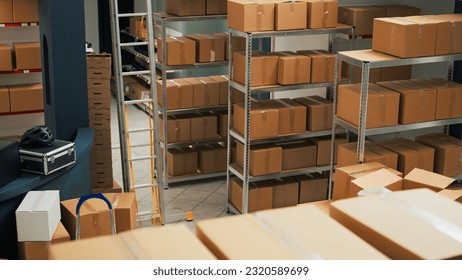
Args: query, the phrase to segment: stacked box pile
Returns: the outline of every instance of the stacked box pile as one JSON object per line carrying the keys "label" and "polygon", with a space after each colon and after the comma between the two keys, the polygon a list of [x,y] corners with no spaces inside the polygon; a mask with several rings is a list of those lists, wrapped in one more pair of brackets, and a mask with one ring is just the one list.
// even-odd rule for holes
{"label": "stacked box pile", "polygon": [[112,163],[111,136],[110,123],[110,89],[111,67],[111,56],[108,54],[88,54],[87,59],[88,101],[90,127],[94,129],[94,144],[91,156],[92,162],[92,187],[94,192],[109,192],[119,190],[114,188],[113,184]]}

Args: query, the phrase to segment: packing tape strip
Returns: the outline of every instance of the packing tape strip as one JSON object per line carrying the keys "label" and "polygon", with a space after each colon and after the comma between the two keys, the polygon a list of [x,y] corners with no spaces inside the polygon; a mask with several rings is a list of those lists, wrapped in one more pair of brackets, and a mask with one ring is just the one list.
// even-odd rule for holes
{"label": "packing tape strip", "polygon": [[211,36],[207,36],[211,42],[210,59],[211,62],[217,61],[216,60],[215,50],[217,49],[216,44],[216,39]]}
{"label": "packing tape strip", "polygon": [[322,27],[326,27],[329,14],[328,11],[328,5],[327,1],[323,1],[323,5],[322,22]]}
{"label": "packing tape strip", "polygon": [[455,112],[457,112],[457,105],[458,107],[457,100],[457,92],[455,88],[454,87],[450,87],[450,102],[448,110],[449,118],[455,117]]}
{"label": "packing tape strip", "polygon": [[298,57],[295,57],[295,72],[294,77],[295,83],[299,83],[300,81],[300,75],[299,73],[301,69],[300,68],[300,59],[302,58]]}
{"label": "packing tape strip", "polygon": [[435,229],[439,231],[449,237],[461,243],[462,243],[462,227],[440,217],[434,214],[423,209],[418,208],[411,205],[405,201],[397,197],[391,192],[383,192],[379,194],[381,198],[386,200],[391,203],[405,211],[427,222]]}
{"label": "packing tape strip", "polygon": [[206,116],[202,116],[202,138],[208,138],[207,135],[208,137],[207,133],[208,129],[208,118]]}
{"label": "packing tape strip", "polygon": [[454,49],[455,42],[454,38],[455,39],[457,35],[456,30],[456,25],[454,21],[450,21],[450,28],[448,36],[449,36],[448,41],[448,54],[455,53],[455,47]]}
{"label": "packing tape strip", "polygon": [[180,64],[185,64],[186,62],[186,48],[185,43],[184,41],[180,41]]}
{"label": "packing tape strip", "polygon": [[257,21],[256,23],[257,27],[257,31],[261,31],[262,27],[262,18],[265,13],[264,9],[264,5],[261,3],[257,3],[257,15],[256,19]]}
{"label": "packing tape strip", "polygon": [[266,232],[270,235],[276,237],[280,244],[290,252],[302,259],[319,260],[323,259],[318,253],[307,247],[300,241],[289,231],[284,228],[279,226],[273,222],[273,220],[270,215],[266,212],[262,211],[263,212],[257,212],[253,214],[256,219],[258,225]]}
{"label": "packing tape strip", "polygon": [[113,208],[116,208],[117,206],[121,195],[119,194],[114,194],[111,199],[111,201],[110,201]]}
{"label": "packing tape strip", "polygon": [[207,82],[201,79],[198,80],[204,85],[204,92],[205,102],[205,106],[211,105],[210,104],[210,97],[209,86]]}
{"label": "packing tape strip", "polygon": [[418,117],[419,115],[419,120],[417,121],[422,121],[424,117],[425,113],[425,92],[424,90],[420,90],[419,93],[419,112]]}
{"label": "packing tape strip", "polygon": [[386,100],[385,95],[382,94],[376,93],[379,94],[379,124],[381,127],[385,126],[386,113],[387,109],[386,104]]}
{"label": "packing tape strip", "polygon": [[265,166],[264,171],[266,174],[271,173],[270,169],[271,157],[271,150],[267,150],[266,152],[265,150]]}
{"label": "packing tape strip", "polygon": [[174,139],[175,138],[172,142],[177,142],[181,141],[181,135],[182,137],[181,130],[181,121],[179,119],[175,119],[175,135]]}
{"label": "packing tape strip", "polygon": [[282,100],[278,99],[275,100],[283,106],[289,108],[289,133],[293,133],[295,130],[295,117],[296,119],[295,112],[295,107]]}

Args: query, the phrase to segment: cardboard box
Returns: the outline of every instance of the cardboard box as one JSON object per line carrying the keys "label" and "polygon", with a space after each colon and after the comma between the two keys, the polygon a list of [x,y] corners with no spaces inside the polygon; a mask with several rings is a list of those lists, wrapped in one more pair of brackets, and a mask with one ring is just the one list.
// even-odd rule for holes
{"label": "cardboard box", "polygon": [[[92,199],[85,202],[80,209],[80,237],[81,239],[105,235],[110,235],[112,234],[111,230],[110,215],[107,205],[103,200]],[[76,237],[76,208],[79,198],[78,198],[61,201],[61,208],[62,222],[66,229],[69,233],[73,241]]]}
{"label": "cardboard box", "polygon": [[11,112],[17,112],[30,111],[43,110],[44,106],[43,88],[42,84],[33,84],[29,85],[25,85],[9,86],[10,100],[10,104]]}
{"label": "cardboard box", "polygon": [[198,146],[193,148],[198,151],[198,168],[201,173],[204,174],[220,172],[225,172],[227,169],[227,148],[218,144],[214,144],[209,146]]}
{"label": "cardboard box", "polygon": [[[194,90],[193,85],[183,79],[171,79],[166,81],[166,95],[167,100],[165,101],[167,105],[167,109],[176,109],[189,108],[194,106]],[[162,95],[162,81],[158,80],[157,83],[157,97],[159,106],[163,107],[164,103]]]}
{"label": "cardboard box", "polygon": [[268,180],[256,182],[254,184],[256,187],[261,188],[269,187],[273,189],[272,208],[279,208],[283,207],[294,206],[298,204],[299,189],[299,185],[297,181],[289,176],[285,178]]}
{"label": "cardboard box", "polygon": [[384,17],[405,17],[409,16],[420,15],[420,9],[416,7],[404,5],[382,5],[379,7],[385,8],[386,10],[386,16]]}
{"label": "cardboard box", "polygon": [[306,29],[307,19],[307,2],[303,1],[297,1],[275,0],[275,30],[287,30]]}
{"label": "cardboard box", "polygon": [[57,227],[52,237],[51,241],[27,241],[18,243],[18,248],[19,258],[23,260],[47,260],[49,256],[49,248],[51,244],[56,244],[62,242],[70,241],[70,235],[66,230],[61,222],[59,222]]}
{"label": "cardboard box", "polygon": [[[331,136],[322,136],[324,137],[320,137],[310,138],[310,139],[317,147],[317,154],[316,165],[319,166],[328,165],[330,164],[331,148],[331,143],[332,139]],[[337,162],[338,145],[346,143],[348,143],[347,139],[343,137],[339,137],[338,134],[335,139],[334,156],[334,164],[338,163]]]}
{"label": "cardboard box", "polygon": [[311,80],[311,57],[290,52],[278,52],[279,59],[278,60],[278,84],[285,85],[296,84],[309,83]]}
{"label": "cardboard box", "polygon": [[206,14],[209,15],[220,15],[227,14],[227,0],[206,0]]}
{"label": "cardboard box", "polygon": [[191,140],[195,140],[212,139],[217,138],[217,116],[212,114],[207,114],[203,114],[191,115]]}
{"label": "cardboard box", "polygon": [[317,147],[314,143],[307,141],[298,141],[300,142],[286,143],[282,143],[276,144],[282,148],[282,171],[301,169],[303,168],[312,167],[316,165],[316,161]]}
{"label": "cardboard box", "polygon": [[405,175],[407,174],[416,167],[431,171],[433,171],[434,159],[434,149],[425,145],[423,145],[401,137],[378,142],[376,143],[398,154],[398,166],[397,170],[401,171]]}
{"label": "cardboard box", "polygon": [[351,181],[366,175],[370,173],[384,168],[396,175],[402,178],[403,174],[402,173],[393,169],[389,168],[382,164],[377,162],[367,162],[369,163],[358,164],[336,168],[335,173],[334,185],[332,197],[334,201],[335,200],[347,198],[351,192],[350,189],[352,188]]}
{"label": "cardboard box", "polygon": [[[398,125],[400,97],[399,93],[375,84],[370,83],[368,86],[367,107],[366,120],[366,129],[373,128]],[[359,117],[361,93],[361,84],[345,84],[338,87],[338,98],[337,113],[338,117],[354,125],[359,126]]]}
{"label": "cardboard box", "polygon": [[[250,138],[253,139],[269,137],[278,136],[279,116],[279,111],[275,109],[260,108],[257,102],[252,102],[250,110]],[[232,126],[236,131],[243,135],[245,133],[244,129],[245,119],[245,103],[237,103],[233,105],[234,110]]]}
{"label": "cardboard box", "polygon": [[[215,259],[211,253],[194,235],[185,225],[174,225],[176,226],[146,228],[134,231],[125,232],[114,236],[106,236],[52,245],[50,249],[50,259],[63,260],[168,260],[211,260]],[[181,251],[176,249],[181,247]]]}
{"label": "cardboard box", "polygon": [[13,0],[13,18],[15,23],[36,22],[38,22],[38,0]]}
{"label": "cardboard box", "polygon": [[196,61],[200,63],[204,62],[208,62],[223,61],[225,58],[225,39],[222,37],[210,34],[192,34],[185,37],[195,41],[196,45]]}
{"label": "cardboard box", "polygon": [[333,106],[332,101],[326,99],[319,96],[311,96],[309,97],[305,97],[295,98],[294,100],[307,107],[307,114],[306,129],[309,131],[319,131],[331,129],[332,127]]}
{"label": "cardboard box", "polygon": [[[360,260],[369,259],[386,259],[385,256],[334,220],[316,206],[312,205],[299,206],[269,210],[248,215],[240,215],[209,220],[201,221],[197,224],[196,233],[199,239],[220,259],[243,260],[289,260],[300,259],[347,260],[356,259]],[[311,222],[302,223],[303,220]]]}
{"label": "cardboard box", "polygon": [[401,81],[379,82],[378,85],[385,87],[400,93],[399,123],[404,124],[416,123],[420,122],[431,121],[435,119],[437,91],[434,89],[423,86],[406,80]]}
{"label": "cardboard box", "polygon": [[13,43],[13,50],[15,58],[15,68],[18,69],[41,69],[41,63],[40,42],[26,42],[24,43]]}
{"label": "cardboard box", "polygon": [[228,133],[228,112],[226,111],[222,112],[217,112],[217,123],[218,121],[217,133],[222,137],[227,137]]}
{"label": "cardboard box", "polygon": [[279,108],[279,135],[297,133],[301,133],[306,131],[307,108],[299,103],[290,99],[284,98],[274,100],[281,105]]}
{"label": "cardboard box", "polygon": [[178,16],[198,16],[206,14],[206,0],[167,0],[165,4],[165,9],[167,13],[172,14]]}
{"label": "cardboard box", "polygon": [[123,193],[106,193],[104,194],[111,203],[114,210],[115,219],[116,227],[116,232],[119,233],[126,231],[135,230],[136,228],[137,209],[137,205],[136,196],[134,192],[127,192]]}
{"label": "cardboard box", "polygon": [[[333,82],[335,75],[335,54],[324,50],[300,50],[296,52],[311,57],[311,83],[316,83]],[[340,79],[341,73],[341,64],[339,64],[338,76]]]}
{"label": "cardboard box", "polygon": [[[361,83],[362,74],[362,70],[361,67],[357,66],[351,65],[343,61],[342,60],[341,72],[342,77],[347,78],[351,84],[357,83]],[[369,72],[369,83],[375,83],[381,81],[380,77],[381,69],[386,69],[384,68],[372,68]]]}
{"label": "cardboard box", "polygon": [[219,75],[215,76],[210,76],[208,77],[218,83],[219,99],[218,104],[220,105],[224,105],[228,103],[229,82],[229,78],[227,76],[223,75]]}
{"label": "cardboard box", "polygon": [[159,115],[159,120],[161,124],[166,121],[167,123],[167,138],[165,141],[163,129],[159,129],[160,135],[160,139],[169,143],[191,141],[191,127],[192,127],[190,118],[186,116],[168,116],[167,119],[165,120],[163,115]]}
{"label": "cardboard box", "polygon": [[438,24],[435,22],[419,22],[415,20],[410,21],[408,16],[403,18],[382,18],[374,19],[373,34],[382,34],[379,36],[374,36],[372,40],[372,49],[384,53],[404,58],[427,56],[435,55],[435,47],[437,43],[437,36]]}
{"label": "cardboard box", "polygon": [[130,33],[133,37],[137,37],[141,39],[143,39],[147,38],[147,29],[146,22],[144,17],[130,17],[129,27]]}
{"label": "cardboard box", "polygon": [[[250,147],[249,158],[249,174],[253,176],[257,176],[266,174],[277,173],[282,171],[282,148],[268,144],[264,144],[260,145],[254,145]],[[237,142],[237,158],[236,162],[238,166],[243,167],[244,159],[244,146],[241,142]]]}
{"label": "cardboard box", "polygon": [[403,184],[403,189],[407,190],[408,189],[427,188],[433,191],[438,192],[444,189],[454,182],[454,179],[449,177],[418,168],[414,168],[411,172],[404,177]]}
{"label": "cardboard box", "polygon": [[462,140],[442,133],[433,133],[425,135],[416,136],[415,141],[430,147],[434,148],[435,153],[434,166],[434,172],[450,177],[454,177],[458,175],[462,174]]}
{"label": "cardboard box", "polygon": [[451,33],[451,23],[444,19],[425,16],[412,16],[408,17],[405,17],[405,19],[423,25],[429,24],[428,25],[432,24],[437,26],[436,35],[436,44],[434,50],[434,55],[441,55],[450,54],[452,51],[451,46],[452,48],[452,42],[454,39]]}
{"label": "cardboard box", "polygon": [[308,29],[325,28],[335,27],[337,25],[338,15],[338,0],[305,0],[307,3],[307,23],[306,25]]}
{"label": "cardboard box", "polygon": [[228,17],[228,26],[235,29],[245,32],[270,31],[274,30],[275,22],[275,4],[272,2],[266,2],[260,3],[250,0],[229,0],[227,5]]}
{"label": "cardboard box", "polygon": [[427,17],[432,17],[448,21],[450,23],[449,40],[448,45],[449,53],[461,53],[462,51],[462,42],[459,40],[457,40],[458,36],[462,33],[462,17],[459,16],[461,15],[455,14],[444,14],[440,15],[431,15]]}
{"label": "cardboard box", "polygon": [[200,81],[199,78],[184,78],[182,80],[188,83],[192,86],[192,107],[202,107],[206,106],[205,95],[205,90],[206,84]]}
{"label": "cardboard box", "polygon": [[458,117],[462,117],[462,85],[445,79],[439,78],[429,78],[425,79],[414,79],[410,81],[417,83],[423,86],[435,89],[437,92],[436,103],[435,120],[444,119]]}
{"label": "cardboard box", "polygon": [[456,185],[451,185],[444,189],[438,192],[438,194],[442,195],[452,200],[462,203],[462,186],[459,184],[454,184]]}
{"label": "cardboard box", "polygon": [[[253,87],[269,85],[276,85],[278,77],[278,56],[270,53],[260,52],[253,52],[251,59],[251,65],[252,69],[251,74],[251,86]],[[246,57],[245,52],[234,52],[233,55],[234,66],[233,64],[232,74],[233,80],[241,84],[245,84],[245,72]]]}
{"label": "cardboard box", "polygon": [[[93,102],[91,101],[106,99],[106,100],[110,100],[111,97],[110,88],[99,88],[101,89],[95,88],[89,88],[88,91],[88,95],[89,103]],[[108,79],[107,82],[109,82]]]}
{"label": "cardboard box", "polygon": [[110,110],[106,110],[102,109],[101,110],[93,109],[89,109],[89,118],[93,120],[110,120],[111,114],[110,115]]}
{"label": "cardboard box", "polygon": [[402,190],[402,177],[395,174],[386,169],[381,169],[370,173],[366,175],[351,181],[349,197],[361,196],[360,192],[364,192],[363,196],[364,195],[370,194],[378,192],[380,193],[387,192],[382,189],[386,189],[389,191],[398,191]]}
{"label": "cardboard box", "polygon": [[99,99],[89,99],[88,102],[88,107],[89,109],[104,110],[110,110],[111,105],[111,99],[109,98],[103,98]]}
{"label": "cardboard box", "polygon": [[[355,35],[373,35],[373,30],[374,18],[379,18],[386,17],[387,12],[384,7],[372,6],[346,6],[338,8],[338,22],[341,23],[353,26],[355,27]],[[375,34],[379,33],[374,32]]]}
{"label": "cardboard box", "polygon": [[[258,187],[253,184],[249,184],[248,197],[248,211],[249,213],[263,210],[272,208],[273,188],[269,186]],[[242,214],[243,185],[242,181],[236,177],[231,177],[231,190],[230,201],[236,208]]]}
{"label": "cardboard box", "polygon": [[129,87],[129,95],[134,99],[150,99],[151,97],[151,92],[150,87],[145,86],[144,84],[138,83],[131,83]]}
{"label": "cardboard box", "polygon": [[[87,79],[88,89],[91,90],[89,89],[105,90],[105,93],[109,96],[105,96],[105,98],[110,98],[110,85],[111,81],[106,79],[105,80],[91,79]],[[130,80],[124,82],[124,87],[128,87],[130,84],[135,82],[138,83],[138,80],[134,80],[130,79]],[[96,98],[93,96],[89,96],[89,98]],[[128,89],[126,90],[123,91],[128,91]],[[127,78],[128,77],[124,78],[127,79]]]}
{"label": "cardboard box", "polygon": [[111,69],[109,68],[87,68],[87,79],[95,79],[106,80],[110,80],[111,76]]}
{"label": "cardboard box", "polygon": [[328,178],[325,177],[318,173],[311,174],[307,174],[301,175],[294,177],[299,184],[299,204],[304,203],[327,200],[328,196]]}
{"label": "cardboard box", "polygon": [[[406,65],[402,66],[398,66],[379,68],[374,68],[370,69],[369,76],[369,82],[374,83],[382,81],[386,81],[405,80],[411,79],[412,73],[412,65]],[[350,79],[350,83],[361,83],[362,71],[361,67],[356,66],[352,66],[352,70],[350,75],[350,65],[342,61],[342,76]]]}
{"label": "cardboard box", "polygon": [[[393,169],[397,169],[398,165],[398,154],[397,154],[382,146],[377,144],[370,141],[366,141],[364,151],[364,162],[378,162],[383,164]],[[352,143],[348,143],[339,145],[338,148],[337,166],[340,167],[346,166],[353,165],[357,163],[357,143],[356,142]]]}
{"label": "cardboard box", "polygon": [[29,191],[24,198],[21,203],[15,211],[16,219],[17,237],[19,242],[26,241],[50,241],[59,223],[61,216],[59,205],[59,191],[53,191]]}
{"label": "cardboard box", "polygon": [[191,174],[196,174],[198,167],[198,155],[197,151],[196,151],[191,148],[187,147],[181,148],[174,148],[168,149],[168,174],[171,176],[175,176]]}
{"label": "cardboard box", "polygon": [[204,94],[205,106],[216,106],[220,105],[220,82],[217,82],[216,80],[209,77],[200,77],[199,80],[204,86]]}
{"label": "cardboard box", "polygon": [[13,13],[12,0],[0,0],[0,23],[9,23],[13,22]]}
{"label": "cardboard box", "polygon": [[11,48],[9,44],[0,44],[0,71],[9,71],[13,69],[12,62],[12,52]]}
{"label": "cardboard box", "polygon": [[[235,35],[233,35],[231,40],[232,46],[232,52],[241,52],[246,50],[246,42],[244,37],[240,37]],[[229,39],[229,33],[225,32],[221,32],[223,33],[214,33],[214,35],[220,36],[225,38],[225,60],[229,60],[229,51],[228,47]]]}
{"label": "cardboard box", "polygon": [[103,53],[99,54],[87,54],[86,57],[87,68],[107,68],[107,69],[111,68],[111,54]]}
{"label": "cardboard box", "polygon": [[1,87],[0,85],[0,113],[6,113],[10,112],[10,103],[9,92],[7,87]]}
{"label": "cardboard box", "polygon": [[[446,231],[441,228],[458,228],[462,226],[459,213],[462,209],[460,204],[428,190],[422,189],[397,192],[384,196],[372,195],[331,202],[331,216],[344,225],[364,240],[385,254],[392,259],[407,259],[411,260],[424,259],[432,260],[453,259],[461,259],[462,253],[460,243],[455,236],[453,231]],[[417,233],[420,238],[415,238]],[[430,243],[429,240],[436,240]]]}
{"label": "cardboard box", "polygon": [[[167,48],[166,52],[167,58],[166,65],[172,66],[177,65],[184,65],[195,64],[196,60],[196,44],[194,40],[189,39],[185,37],[174,37],[170,36],[166,38],[166,44]],[[162,63],[163,57],[163,44],[159,41],[157,45],[158,47],[157,58],[160,63]]]}
{"label": "cardboard box", "polygon": [[380,68],[380,81],[387,81],[402,80],[406,80],[411,79],[412,73],[412,65],[406,65],[402,66],[399,66]]}

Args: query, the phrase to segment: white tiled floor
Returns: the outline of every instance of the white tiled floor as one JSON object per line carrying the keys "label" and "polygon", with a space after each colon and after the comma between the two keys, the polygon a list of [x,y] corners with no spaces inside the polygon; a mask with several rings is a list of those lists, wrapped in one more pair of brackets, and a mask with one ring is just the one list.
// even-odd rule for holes
{"label": "white tiled floor", "polygon": [[[175,222],[168,223],[165,225],[184,223],[192,230],[194,231],[195,223],[200,220],[220,217],[227,215],[226,208],[226,203],[227,197],[226,178],[221,178],[187,182],[174,184],[169,189],[163,190],[164,206],[165,204],[164,215],[168,222],[170,217],[177,216],[183,218]],[[113,153],[113,176],[115,181],[122,185],[122,175],[119,145],[118,123],[116,103],[113,98],[111,105],[111,130]],[[137,107],[131,106],[128,109],[128,117],[129,129],[149,127],[148,115]],[[133,169],[135,172],[135,184],[139,184],[150,183],[151,174],[149,161],[137,161],[133,163]],[[142,189],[136,191],[138,202],[138,207],[140,212],[152,210],[152,197],[150,188]],[[148,143],[149,139],[146,133],[134,133],[130,135],[131,145],[144,144]],[[131,149],[133,157],[149,155],[149,150],[145,147]],[[185,221],[186,215],[177,215],[188,211],[192,211],[194,216],[194,220],[190,222]],[[153,225],[147,220],[140,224],[144,227]]]}

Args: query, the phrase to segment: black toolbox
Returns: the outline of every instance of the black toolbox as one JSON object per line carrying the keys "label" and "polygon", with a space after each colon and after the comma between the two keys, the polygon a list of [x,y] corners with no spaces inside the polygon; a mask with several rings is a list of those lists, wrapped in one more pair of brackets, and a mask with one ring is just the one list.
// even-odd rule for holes
{"label": "black toolbox", "polygon": [[20,176],[20,162],[19,145],[17,141],[0,140],[0,188],[16,178]]}
{"label": "black toolbox", "polygon": [[61,140],[54,140],[52,147],[32,148],[20,148],[21,169],[24,171],[47,175],[61,169],[74,164],[76,160],[76,156],[75,143]]}

